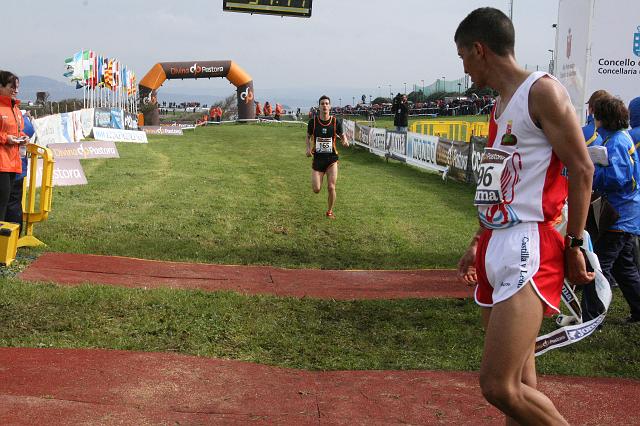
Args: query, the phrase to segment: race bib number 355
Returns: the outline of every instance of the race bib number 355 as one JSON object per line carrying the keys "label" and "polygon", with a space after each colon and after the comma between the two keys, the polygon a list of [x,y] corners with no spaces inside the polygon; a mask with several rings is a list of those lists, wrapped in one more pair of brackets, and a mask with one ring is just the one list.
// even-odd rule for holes
{"label": "race bib number 355", "polygon": [[492,148],[485,148],[480,165],[477,181],[477,185],[474,203],[476,205],[494,205],[502,203],[504,198],[501,186],[501,178],[507,162],[511,154],[501,150]]}
{"label": "race bib number 355", "polygon": [[315,152],[318,153],[330,153],[333,151],[332,146],[332,142],[333,142],[332,138],[315,137]]}

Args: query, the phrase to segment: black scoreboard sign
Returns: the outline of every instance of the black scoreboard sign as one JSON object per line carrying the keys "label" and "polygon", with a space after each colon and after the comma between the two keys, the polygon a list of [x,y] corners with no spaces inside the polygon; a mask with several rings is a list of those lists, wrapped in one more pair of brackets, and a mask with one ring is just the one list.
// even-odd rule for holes
{"label": "black scoreboard sign", "polygon": [[311,17],[312,7],[312,0],[223,0],[223,10],[226,11],[286,16],[307,17]]}

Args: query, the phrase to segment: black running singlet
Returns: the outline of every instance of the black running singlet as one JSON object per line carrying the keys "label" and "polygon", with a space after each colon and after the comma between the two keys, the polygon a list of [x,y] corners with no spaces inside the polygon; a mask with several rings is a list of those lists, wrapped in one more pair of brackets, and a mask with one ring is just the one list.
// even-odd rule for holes
{"label": "black running singlet", "polygon": [[331,115],[328,121],[323,121],[317,116],[309,121],[307,131],[308,135],[314,137],[314,146],[312,147],[314,154],[338,154],[336,147],[336,137],[343,134],[342,121]]}

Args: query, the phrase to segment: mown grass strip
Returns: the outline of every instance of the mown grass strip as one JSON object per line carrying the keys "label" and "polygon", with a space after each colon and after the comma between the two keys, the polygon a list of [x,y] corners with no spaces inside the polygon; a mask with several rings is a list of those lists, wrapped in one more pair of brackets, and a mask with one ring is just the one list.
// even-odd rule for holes
{"label": "mown grass strip", "polygon": [[[44,284],[25,284],[9,278],[0,288],[0,346],[54,347],[61,348],[103,348],[145,351],[166,351],[255,362],[286,367],[319,370],[370,369],[403,369],[478,370],[482,346],[482,332],[479,322],[479,312],[472,300],[441,299],[419,300],[334,301],[239,295],[231,292],[204,293],[199,291],[155,290],[137,290],[100,286],[62,287]],[[620,324],[626,305],[617,291],[609,321],[597,335],[570,347],[550,352],[538,359],[540,371],[547,374],[565,374],[640,378],[640,355],[637,350],[640,339],[640,328]],[[554,326],[549,319],[544,325],[547,330]]]}

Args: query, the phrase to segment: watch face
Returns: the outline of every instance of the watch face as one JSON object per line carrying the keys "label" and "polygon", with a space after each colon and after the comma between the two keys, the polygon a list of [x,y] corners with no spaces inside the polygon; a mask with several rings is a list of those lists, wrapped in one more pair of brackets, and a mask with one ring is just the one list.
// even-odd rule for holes
{"label": "watch face", "polygon": [[569,242],[569,247],[578,247],[582,246],[583,242],[583,240],[573,236],[569,236],[568,234],[567,238]]}

